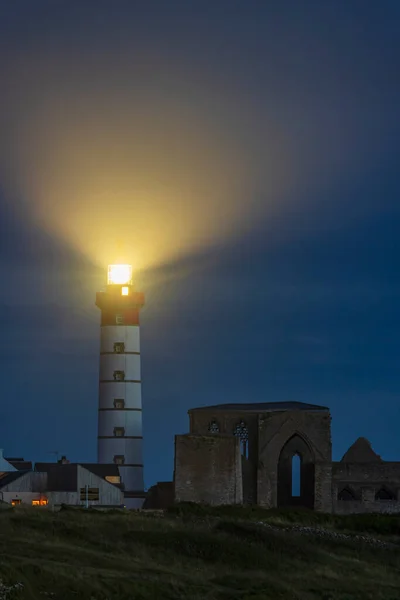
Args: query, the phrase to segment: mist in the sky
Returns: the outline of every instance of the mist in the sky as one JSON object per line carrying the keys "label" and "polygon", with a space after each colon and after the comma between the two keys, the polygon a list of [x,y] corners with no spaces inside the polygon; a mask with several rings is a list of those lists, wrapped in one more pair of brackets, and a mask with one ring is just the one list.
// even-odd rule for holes
{"label": "mist in the sky", "polygon": [[374,163],[379,157],[397,100],[386,93],[386,85],[396,75],[372,63],[363,73],[357,65],[372,52],[374,40],[370,31],[357,30],[360,42],[356,52],[347,54],[347,47],[354,37],[354,26],[325,7],[327,22],[343,45],[333,48],[325,41],[326,30],[309,32],[313,23],[300,20],[298,10],[277,35],[273,12],[257,3],[233,3],[228,20],[218,6],[198,9],[190,3],[177,3],[175,12],[163,5],[146,7],[122,1],[118,10],[110,10],[107,3],[34,2],[6,9],[0,22],[2,92],[0,96],[0,176],[9,204],[100,266],[119,260],[132,262],[137,270],[152,268],[240,235],[281,211],[297,212],[300,220],[307,209],[307,191],[320,189],[321,199],[329,182],[357,169],[361,161]]}

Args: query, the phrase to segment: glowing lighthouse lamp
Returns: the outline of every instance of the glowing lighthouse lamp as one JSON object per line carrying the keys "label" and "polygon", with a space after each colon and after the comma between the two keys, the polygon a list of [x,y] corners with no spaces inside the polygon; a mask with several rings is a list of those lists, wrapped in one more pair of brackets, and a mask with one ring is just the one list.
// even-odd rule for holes
{"label": "glowing lighthouse lamp", "polygon": [[98,439],[98,463],[114,463],[118,465],[124,490],[126,508],[140,508],[144,500],[143,464],[142,445],[142,411],[139,314],[144,302],[144,294],[135,291],[132,282],[132,266],[128,264],[116,264],[108,266],[107,289],[96,294],[96,304],[101,310]]}

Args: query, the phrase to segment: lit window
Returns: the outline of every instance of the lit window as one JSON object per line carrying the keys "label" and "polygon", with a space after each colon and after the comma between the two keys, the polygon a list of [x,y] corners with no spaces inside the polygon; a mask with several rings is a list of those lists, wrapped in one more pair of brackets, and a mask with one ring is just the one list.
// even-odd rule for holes
{"label": "lit window", "polygon": [[240,443],[242,455],[246,457],[247,459],[248,455],[248,430],[246,425],[244,421],[242,420],[235,426],[233,434],[240,439]]}
{"label": "lit window", "polygon": [[121,288],[121,295],[124,296],[128,296],[129,294],[129,287],[124,286],[124,287]]}
{"label": "lit window", "polygon": [[116,464],[123,465],[125,462],[125,457],[122,455],[115,455],[114,458],[114,463]]}
{"label": "lit window", "polygon": [[32,500],[31,504],[33,505],[31,506],[46,506],[48,505],[48,501],[47,498],[43,497],[43,498]]}
{"label": "lit window", "polygon": [[211,433],[219,433],[220,431],[220,429],[218,423],[214,420],[209,424],[208,431]]}
{"label": "lit window", "polygon": [[123,399],[114,399],[114,407],[117,409],[124,409],[125,405],[125,403]]}
{"label": "lit window", "polygon": [[114,381],[124,381],[125,377],[125,375],[124,371],[119,370],[115,370],[113,374]]}
{"label": "lit window", "polygon": [[20,500],[22,499],[12,499],[11,503],[12,505],[13,506],[20,505],[22,501]]}
{"label": "lit window", "polygon": [[120,476],[107,476],[106,475],[105,480],[113,484],[120,484],[121,480],[120,481]]}
{"label": "lit window", "polygon": [[122,314],[118,313],[117,315],[116,313],[116,324],[119,325],[123,325],[124,323],[124,318]]}
{"label": "lit window", "polygon": [[117,437],[123,437],[125,433],[125,429],[122,427],[114,427],[114,436]]}

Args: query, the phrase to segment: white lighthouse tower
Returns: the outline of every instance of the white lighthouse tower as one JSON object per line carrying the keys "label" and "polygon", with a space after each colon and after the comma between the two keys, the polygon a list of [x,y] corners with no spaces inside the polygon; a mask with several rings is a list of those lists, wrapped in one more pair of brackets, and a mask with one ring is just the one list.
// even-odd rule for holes
{"label": "white lighthouse tower", "polygon": [[124,491],[126,508],[140,508],[144,500],[143,458],[142,447],[142,409],[141,386],[140,344],[139,312],[144,303],[144,294],[134,291],[132,283],[132,265],[109,265],[108,270],[108,278],[106,291],[96,293],[96,305],[101,309],[100,359],[98,433],[98,463],[113,463],[118,464]]}

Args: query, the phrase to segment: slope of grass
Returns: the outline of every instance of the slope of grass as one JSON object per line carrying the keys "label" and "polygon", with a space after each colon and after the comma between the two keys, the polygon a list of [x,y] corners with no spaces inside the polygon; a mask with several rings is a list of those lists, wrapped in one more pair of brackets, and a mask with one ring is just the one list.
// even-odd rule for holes
{"label": "slope of grass", "polygon": [[[203,507],[179,506],[162,518],[141,513],[69,510],[53,513],[45,509],[14,509],[0,512],[0,582],[0,600],[24,598],[85,599],[124,599],[259,600],[263,599],[284,600],[400,600],[400,551],[375,548],[359,542],[316,538],[272,531],[262,526],[258,522],[322,524],[331,528],[360,532],[363,519],[376,536],[399,535],[399,517],[375,517],[375,531],[373,525],[374,517],[353,517],[351,522],[329,515],[301,512],[263,511],[259,509],[222,508],[213,510]],[[24,587],[8,588],[17,583],[22,583]]]}

